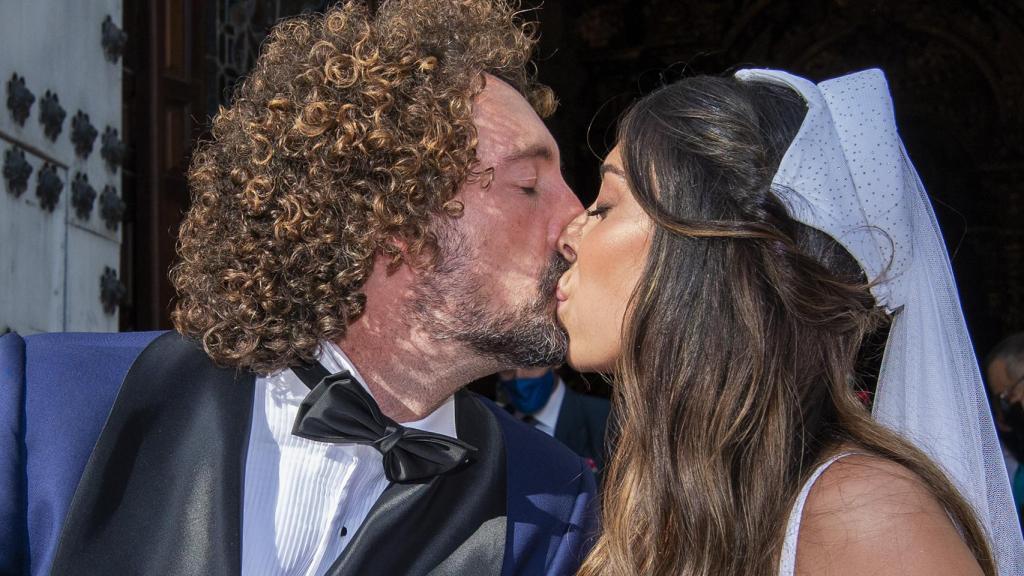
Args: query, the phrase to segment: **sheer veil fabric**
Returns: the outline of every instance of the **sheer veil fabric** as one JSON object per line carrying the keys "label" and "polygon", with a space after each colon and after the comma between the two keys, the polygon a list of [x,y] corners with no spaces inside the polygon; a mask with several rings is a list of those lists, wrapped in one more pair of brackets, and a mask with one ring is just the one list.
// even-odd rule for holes
{"label": "sheer veil fabric", "polygon": [[889,88],[882,70],[871,69],[816,84],[784,72],[771,70],[741,70],[735,75],[740,80],[779,83],[800,93],[808,105],[806,117],[772,182],[776,192],[787,205],[794,218],[835,238],[856,258],[874,284],[872,291],[876,301],[893,316],[873,410],[874,419],[905,436],[938,463],[972,506],[988,534],[1000,575],[1024,575],[1024,546],[999,445],[945,246],[926,192],[897,132]]}

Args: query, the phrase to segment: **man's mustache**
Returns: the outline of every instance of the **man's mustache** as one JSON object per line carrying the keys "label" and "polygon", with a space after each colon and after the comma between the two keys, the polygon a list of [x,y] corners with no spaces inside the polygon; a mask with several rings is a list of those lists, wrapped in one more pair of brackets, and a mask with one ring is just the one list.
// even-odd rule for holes
{"label": "man's mustache", "polygon": [[541,296],[546,302],[554,298],[556,286],[562,275],[571,267],[571,263],[567,260],[558,252],[554,252],[550,258],[544,272],[540,278],[539,289]]}

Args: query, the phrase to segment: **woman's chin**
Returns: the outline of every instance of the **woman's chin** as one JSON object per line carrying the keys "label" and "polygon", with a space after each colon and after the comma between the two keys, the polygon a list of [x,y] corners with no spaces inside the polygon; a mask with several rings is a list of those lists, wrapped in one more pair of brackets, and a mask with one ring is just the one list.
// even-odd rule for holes
{"label": "woman's chin", "polygon": [[595,358],[589,357],[585,354],[581,354],[578,350],[574,350],[570,333],[570,343],[566,359],[566,363],[577,372],[599,373],[610,374],[614,369],[614,361],[608,361],[602,362]]}
{"label": "woman's chin", "polygon": [[570,333],[569,342],[565,363],[577,372],[584,372],[586,371],[581,365],[578,353],[574,350],[573,339]]}

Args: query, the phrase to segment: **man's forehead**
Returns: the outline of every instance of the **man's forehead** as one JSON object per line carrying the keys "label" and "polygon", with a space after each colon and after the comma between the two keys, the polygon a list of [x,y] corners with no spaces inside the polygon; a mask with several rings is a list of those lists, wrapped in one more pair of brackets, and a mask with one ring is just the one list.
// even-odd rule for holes
{"label": "man's forehead", "polygon": [[536,158],[549,159],[555,155],[554,141],[546,127],[532,107],[520,93],[499,78],[487,75],[485,90],[475,98],[473,117],[479,139],[478,154],[483,161],[500,165],[523,159]]}

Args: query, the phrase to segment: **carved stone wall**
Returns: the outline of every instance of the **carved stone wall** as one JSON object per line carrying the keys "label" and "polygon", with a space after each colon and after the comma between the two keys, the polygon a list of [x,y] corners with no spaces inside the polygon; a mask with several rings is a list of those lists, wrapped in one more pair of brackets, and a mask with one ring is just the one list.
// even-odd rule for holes
{"label": "carved stone wall", "polygon": [[8,330],[27,334],[52,331],[116,331],[124,289],[119,261],[123,213],[121,169],[124,153],[121,107],[121,64],[125,38],[121,29],[122,0],[65,3],[59,0],[4,0],[0,5],[0,163],[0,334]]}
{"label": "carved stone wall", "polygon": [[720,2],[546,0],[536,15],[543,31],[541,77],[558,91],[563,106],[550,124],[563,148],[569,180],[585,200],[596,194],[598,157],[606,152],[614,137],[614,119],[630,100],[656,86],[689,73],[718,73],[743,66],[778,67],[818,80],[869,67],[880,67],[886,72],[892,88],[901,133],[929,191],[951,252],[965,310],[979,354],[983,354],[1001,337],[1024,328],[1024,57],[1024,0],[981,0],[884,2],[880,0],[736,0]]}

